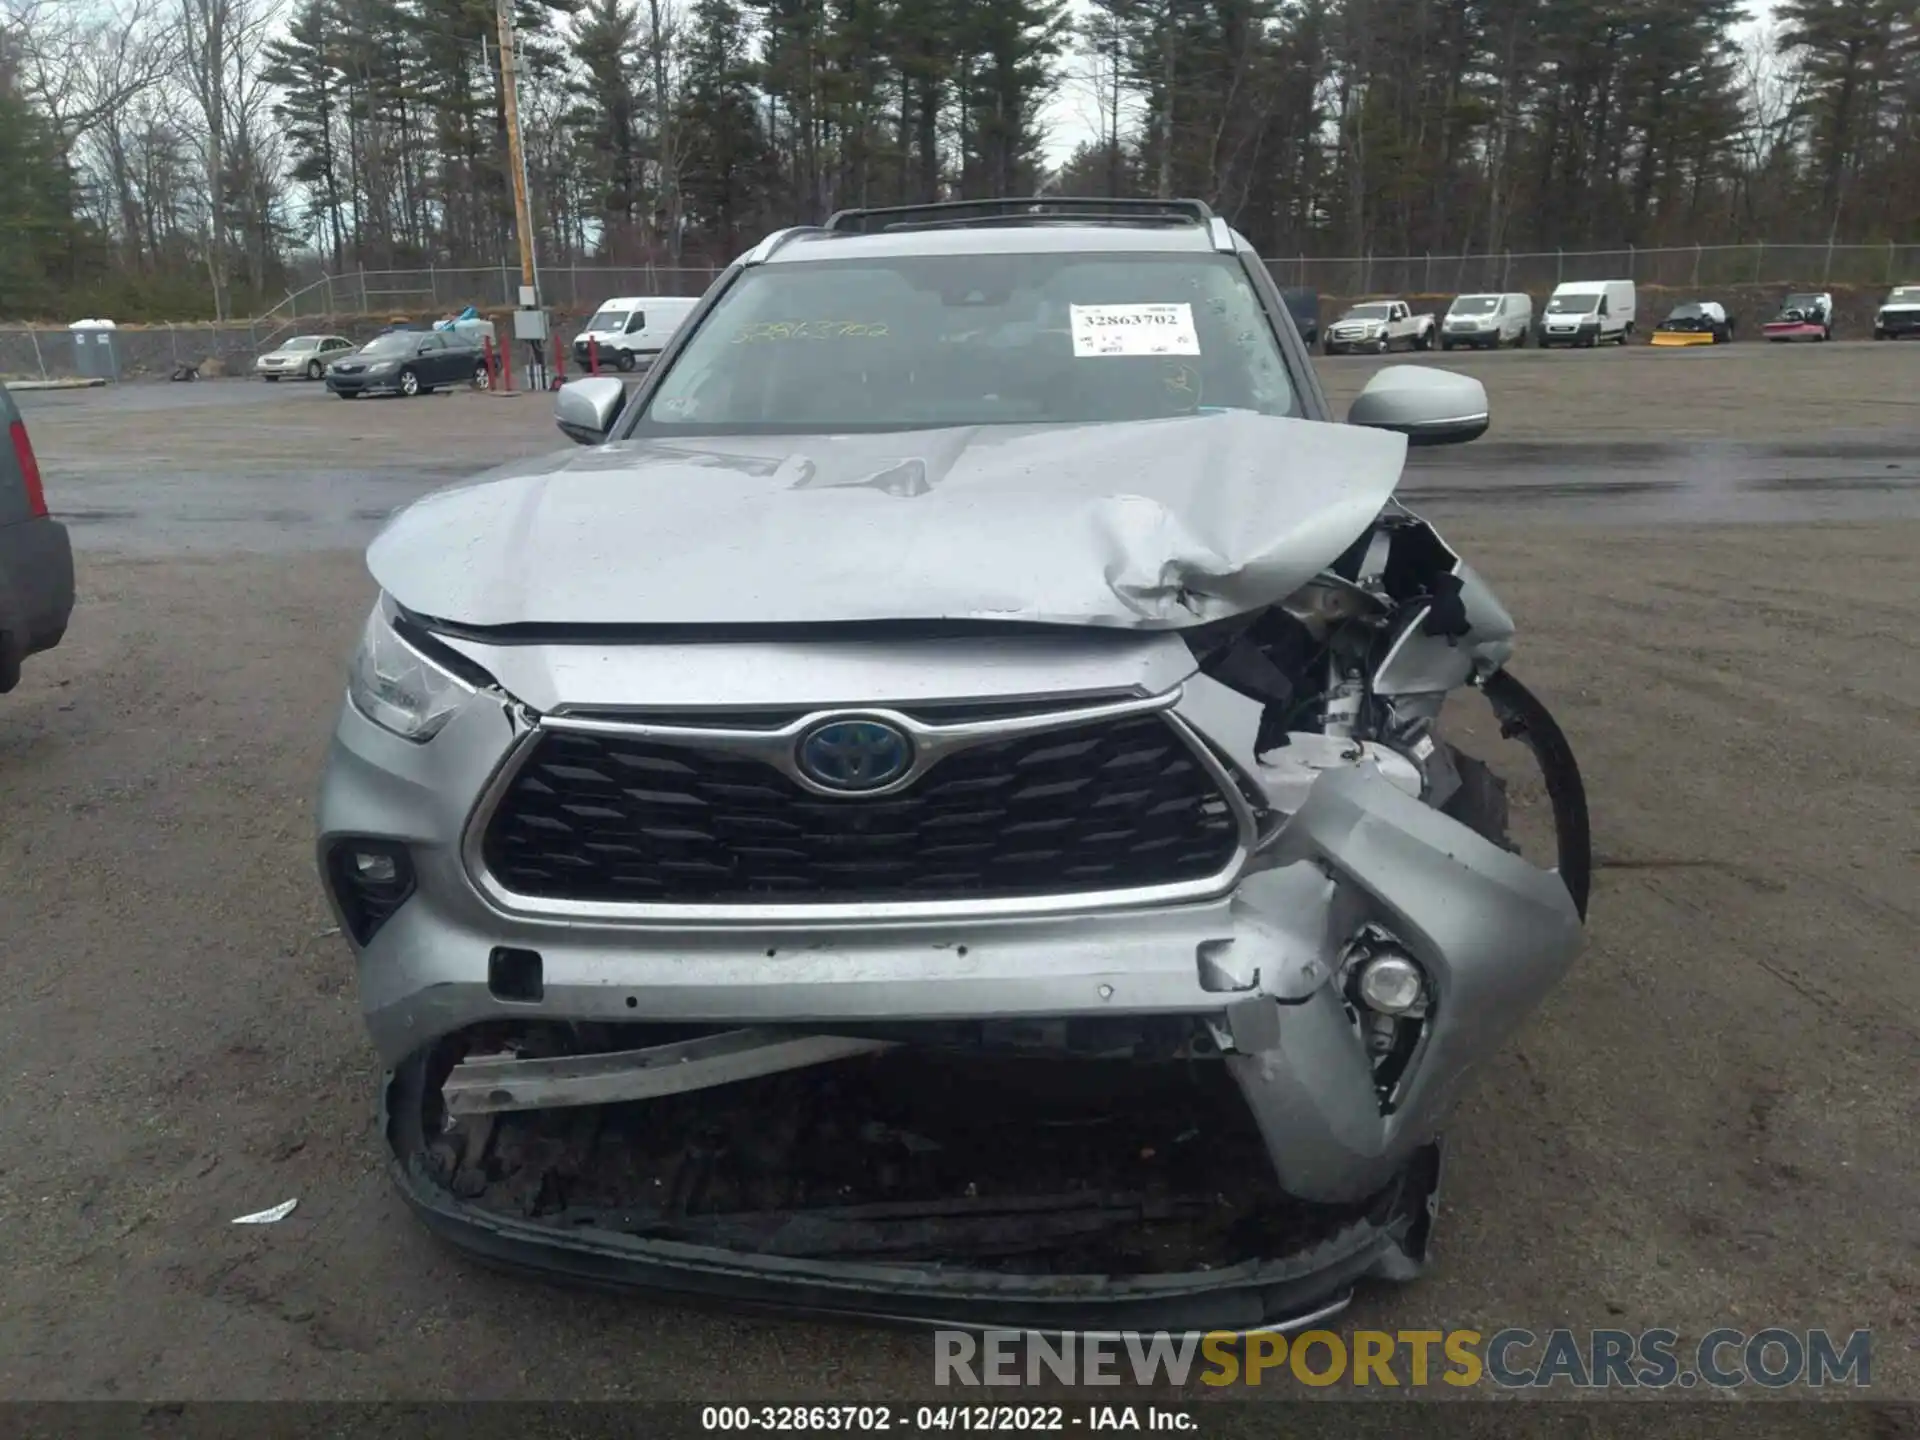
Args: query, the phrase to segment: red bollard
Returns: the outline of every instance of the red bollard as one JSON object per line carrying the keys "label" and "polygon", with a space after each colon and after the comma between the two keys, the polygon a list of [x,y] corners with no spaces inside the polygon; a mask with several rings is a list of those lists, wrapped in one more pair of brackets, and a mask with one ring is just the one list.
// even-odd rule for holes
{"label": "red bollard", "polygon": [[590,336],[588,344],[588,361],[589,373],[595,376],[599,375],[597,338]]}
{"label": "red bollard", "polygon": [[564,369],[566,346],[556,343],[553,348],[553,370],[549,386],[550,390],[556,391],[566,383]]}

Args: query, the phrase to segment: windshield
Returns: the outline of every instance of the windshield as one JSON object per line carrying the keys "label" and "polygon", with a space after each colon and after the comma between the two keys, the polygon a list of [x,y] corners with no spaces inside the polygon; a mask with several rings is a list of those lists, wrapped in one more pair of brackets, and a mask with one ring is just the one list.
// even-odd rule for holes
{"label": "windshield", "polygon": [[602,332],[617,332],[623,330],[631,312],[625,309],[603,308],[594,314],[585,327],[587,331]]}
{"label": "windshield", "polygon": [[1702,318],[1708,313],[1700,303],[1682,303],[1674,307],[1670,313],[1669,319],[1683,319]]}
{"label": "windshield", "polygon": [[1349,309],[1343,317],[1344,319],[1385,320],[1389,318],[1391,313],[1391,306],[1387,304],[1363,304]]}
{"label": "windshield", "polygon": [[1122,421],[1233,407],[1274,415],[1296,415],[1296,399],[1273,330],[1245,273],[1232,257],[1137,254],[921,256],[774,264],[748,269],[724,294],[655,391],[636,433],[823,432],[999,424],[1041,424]]}
{"label": "windshield", "polygon": [[1794,294],[1788,296],[1783,303],[1782,309],[1798,309],[1807,310],[1819,308],[1822,297],[1816,294]]}
{"label": "windshield", "polygon": [[1455,300],[1448,311],[1452,315],[1486,315],[1496,313],[1500,299],[1496,296],[1462,296]]}
{"label": "windshield", "polygon": [[282,349],[289,352],[306,351],[317,349],[320,343],[320,337],[304,336],[292,338],[283,345]]}
{"label": "windshield", "polygon": [[1903,286],[1894,288],[1889,297],[1888,303],[1911,304],[1920,303],[1920,286]]}
{"label": "windshield", "polygon": [[1598,294],[1553,295],[1547,306],[1547,314],[1582,314],[1592,312],[1597,308],[1600,298]]}

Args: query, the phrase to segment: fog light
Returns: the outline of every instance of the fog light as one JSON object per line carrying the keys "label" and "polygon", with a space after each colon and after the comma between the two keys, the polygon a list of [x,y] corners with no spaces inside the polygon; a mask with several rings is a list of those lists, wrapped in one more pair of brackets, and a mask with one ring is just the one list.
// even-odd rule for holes
{"label": "fog light", "polygon": [[393,855],[366,851],[353,851],[350,858],[356,878],[364,882],[379,885],[391,884],[398,879],[398,863]]}
{"label": "fog light", "polygon": [[346,930],[356,943],[364,947],[414,892],[414,870],[405,846],[390,841],[354,838],[337,841],[327,852],[326,879],[341,913]]}
{"label": "fog light", "polygon": [[1425,995],[1424,978],[1420,969],[1411,959],[1396,953],[1381,953],[1366,961],[1358,974],[1356,987],[1360,1000],[1370,1009],[1379,1014],[1397,1016],[1413,1014],[1424,1007]]}

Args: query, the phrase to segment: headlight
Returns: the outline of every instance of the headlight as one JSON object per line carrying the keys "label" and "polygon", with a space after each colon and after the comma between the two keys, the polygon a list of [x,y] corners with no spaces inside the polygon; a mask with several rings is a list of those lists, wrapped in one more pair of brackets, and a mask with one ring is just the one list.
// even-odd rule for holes
{"label": "headlight", "polygon": [[396,361],[381,361],[373,363],[368,366],[367,374],[383,374],[396,369]]}
{"label": "headlight", "polygon": [[408,645],[393,629],[391,602],[383,595],[368,618],[359,649],[349,667],[348,695],[352,704],[373,723],[415,743],[425,743],[442,729],[473,690],[470,686]]}

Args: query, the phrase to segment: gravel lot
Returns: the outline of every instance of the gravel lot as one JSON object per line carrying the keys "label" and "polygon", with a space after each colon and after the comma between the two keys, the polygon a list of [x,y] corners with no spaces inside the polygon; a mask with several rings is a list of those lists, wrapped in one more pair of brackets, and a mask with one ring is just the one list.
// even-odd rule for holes
{"label": "gravel lot", "polygon": [[[0,1111],[0,1210],[8,1219],[8,1278],[0,1293],[0,1396],[57,1398],[859,1398],[924,1393],[932,1351],[920,1337],[683,1311],[643,1300],[581,1296],[479,1271],[433,1245],[386,1190],[371,1118],[377,1075],[358,1022],[349,962],[311,872],[310,797],[350,646],[370,595],[351,533],[428,483],[557,444],[544,399],[470,396],[340,406],[313,389],[234,382],[23,398],[54,503],[75,518],[83,593],[69,637],[0,702],[0,951],[13,989],[0,1017],[12,1103]],[[1435,1269],[1417,1286],[1368,1292],[1339,1324],[1390,1329],[1548,1327],[1872,1326],[1876,1395],[1920,1399],[1920,1148],[1913,1143],[1913,1097],[1920,1092],[1920,834],[1916,834],[1920,511],[1920,346],[1824,346],[1434,357],[1486,379],[1497,413],[1486,468],[1607,474],[1608,442],[1742,442],[1790,454],[1816,489],[1840,452],[1889,456],[1872,525],[1570,524],[1564,504],[1460,505],[1449,529],[1521,619],[1517,672],[1558,710],[1588,775],[1600,859],[1589,954],[1517,1046],[1500,1056],[1457,1120]],[[1336,359],[1321,372],[1342,403],[1378,362]],[[277,1227],[233,1229],[228,1219],[297,1196],[300,1208]]]}

